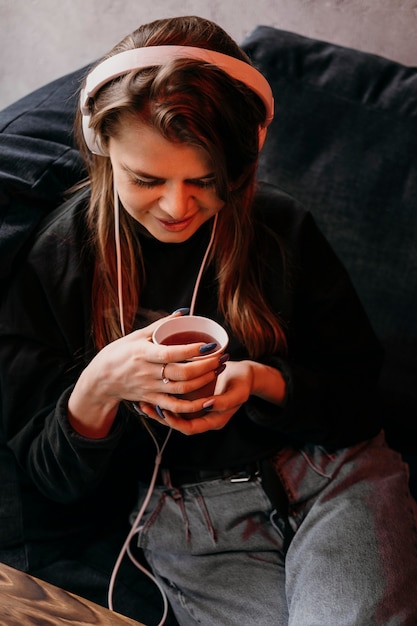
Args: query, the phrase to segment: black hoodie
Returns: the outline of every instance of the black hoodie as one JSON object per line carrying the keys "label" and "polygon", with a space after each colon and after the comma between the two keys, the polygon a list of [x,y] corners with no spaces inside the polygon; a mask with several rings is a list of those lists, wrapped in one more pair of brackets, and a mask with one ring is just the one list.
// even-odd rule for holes
{"label": "black hoodie", "polygon": [[[80,373],[94,354],[91,338],[91,302],[92,253],[89,249],[85,222],[86,198],[81,196],[52,213],[39,228],[0,308],[1,475],[6,477],[6,495],[0,497],[0,559],[17,564],[9,555],[23,547],[29,563],[38,564],[91,532],[105,521],[108,526],[126,518],[135,498],[137,479],[149,479],[154,463],[155,447],[137,416],[122,404],[110,435],[102,440],[90,440],[73,431],[66,417],[67,400]],[[163,466],[185,469],[219,469],[238,466],[269,456],[284,446],[311,442],[331,448],[348,446],[373,435],[381,428],[371,399],[382,361],[381,350],[347,274],[310,215],[286,195],[268,185],[261,185],[255,198],[253,256],[263,268],[262,284],[268,300],[284,322],[288,338],[288,357],[279,354],[259,359],[281,370],[287,382],[287,399],[283,408],[251,397],[223,429],[189,437],[174,431],[164,453]],[[166,244],[140,234],[147,278],[138,315],[138,326],[180,308],[189,306],[197,274],[209,239],[211,224],[206,224],[189,240],[181,244]],[[224,322],[218,311],[215,275],[210,266],[203,276],[194,312]],[[232,360],[247,358],[246,349],[232,336],[228,350]],[[156,437],[163,438],[167,428],[154,423]]]}

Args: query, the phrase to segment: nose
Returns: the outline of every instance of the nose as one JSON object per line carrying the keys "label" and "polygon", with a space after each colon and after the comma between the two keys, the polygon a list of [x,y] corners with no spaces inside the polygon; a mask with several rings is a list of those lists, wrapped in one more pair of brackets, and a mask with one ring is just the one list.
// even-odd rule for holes
{"label": "nose", "polygon": [[177,220],[184,219],[192,210],[194,199],[190,189],[187,189],[186,185],[182,183],[174,183],[165,187],[159,201],[159,207],[171,218]]}

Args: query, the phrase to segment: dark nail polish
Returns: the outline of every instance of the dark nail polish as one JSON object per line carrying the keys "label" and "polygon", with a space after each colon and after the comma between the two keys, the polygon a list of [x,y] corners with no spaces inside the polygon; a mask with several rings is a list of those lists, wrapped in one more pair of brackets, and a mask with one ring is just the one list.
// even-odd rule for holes
{"label": "dark nail polish", "polygon": [[206,354],[213,351],[217,346],[217,343],[213,342],[201,346],[199,350],[201,354]]}
{"label": "dark nail polish", "polygon": [[216,376],[217,376],[223,372],[226,368],[226,366],[225,364],[221,364],[214,372]]}
{"label": "dark nail polish", "polygon": [[141,410],[139,404],[136,402],[131,402],[131,404],[135,411],[141,416],[147,418],[149,418],[149,416]]}
{"label": "dark nail polish", "polygon": [[175,310],[172,314],[180,313],[182,315],[188,315],[190,311],[190,309],[185,307],[184,308],[180,308]]}
{"label": "dark nail polish", "polygon": [[160,405],[156,405],[156,411],[157,413],[160,418],[165,420],[166,418],[162,410],[159,406]]}
{"label": "dark nail polish", "polygon": [[220,357],[219,361],[219,365],[221,365],[225,363],[230,359],[230,355],[227,353],[226,353]]}

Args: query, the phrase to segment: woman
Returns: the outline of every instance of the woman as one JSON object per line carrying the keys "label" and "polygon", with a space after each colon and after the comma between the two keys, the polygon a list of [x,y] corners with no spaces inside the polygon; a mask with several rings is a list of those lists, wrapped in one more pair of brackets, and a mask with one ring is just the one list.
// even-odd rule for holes
{"label": "woman", "polygon": [[[74,197],[43,223],[2,308],[0,346],[4,438],[20,479],[21,528],[2,542],[9,562],[102,603],[103,588],[109,584],[116,610],[143,620],[144,591],[135,606],[132,570],[120,574],[124,589],[118,589],[119,558],[109,583],[109,562],[124,553],[122,531],[131,509],[130,551],[144,555],[180,624],[321,624],[413,624],[417,614],[411,590],[417,579],[416,512],[407,487],[407,474],[398,456],[386,446],[372,399],[382,357],[377,341],[347,275],[308,213],[279,191],[256,182],[257,161],[273,111],[269,87],[236,44],[217,25],[196,17],[179,17],[146,24],[119,43],[85,79],[76,126],[90,177]],[[211,343],[157,347],[150,336],[165,316],[187,314],[187,310],[220,321],[231,337],[227,356],[190,360],[211,350]],[[219,377],[214,395],[191,401],[180,397]],[[203,417],[185,417],[203,409]]]}

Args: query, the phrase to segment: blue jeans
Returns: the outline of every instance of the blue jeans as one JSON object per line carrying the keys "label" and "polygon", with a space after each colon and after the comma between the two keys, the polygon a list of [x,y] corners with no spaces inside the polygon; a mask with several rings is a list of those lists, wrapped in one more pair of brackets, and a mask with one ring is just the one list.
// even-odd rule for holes
{"label": "blue jeans", "polygon": [[[417,507],[407,488],[407,471],[398,454],[387,447],[382,433],[373,440],[330,454],[318,446],[307,446],[302,449],[283,449],[273,461],[287,493],[289,506],[288,518],[274,510],[259,477],[244,483],[216,480],[174,488],[167,485],[155,489],[139,530],[138,543],[167,594],[171,605],[181,626],[198,624],[213,626],[407,626],[417,625]],[[146,491],[143,485],[139,506]]]}

